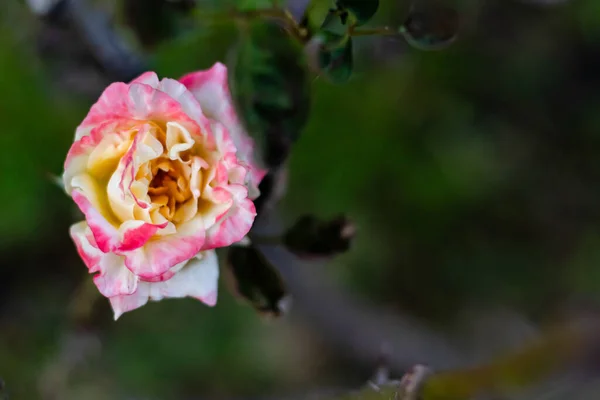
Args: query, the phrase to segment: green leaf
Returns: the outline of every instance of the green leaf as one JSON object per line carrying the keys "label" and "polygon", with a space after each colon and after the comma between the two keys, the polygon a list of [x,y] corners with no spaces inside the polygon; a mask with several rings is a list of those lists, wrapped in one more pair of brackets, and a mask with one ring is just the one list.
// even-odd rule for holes
{"label": "green leaf", "polygon": [[[329,2],[317,1],[309,1],[309,3],[306,7],[301,18],[299,18],[299,27],[306,30],[306,38],[309,39],[322,27],[323,21],[328,18],[331,11]],[[293,15],[299,14],[299,9],[302,5],[300,3],[290,2],[288,8]]]}
{"label": "green leaf", "polygon": [[316,56],[316,62],[318,70],[329,80],[334,83],[343,83],[349,80],[352,74],[353,68],[353,49],[352,38],[347,35],[342,35],[325,30],[323,30],[316,35],[313,39],[317,45]]}
{"label": "green leaf", "polygon": [[369,21],[375,14],[377,12],[379,5],[379,0],[338,0],[337,3],[338,10],[345,10],[351,13],[354,17],[356,22],[356,26],[362,25]]}
{"label": "green leaf", "polygon": [[280,316],[286,311],[287,297],[287,293],[284,282],[278,272],[262,257],[257,249],[252,246],[247,247],[233,246],[228,249],[227,266],[225,279],[234,295],[248,302],[259,312],[268,316]]}
{"label": "green leaf", "polygon": [[269,167],[273,167],[273,159],[281,160],[280,156],[272,158],[269,154],[273,147],[271,142],[276,142],[278,151],[289,152],[290,145],[298,139],[307,121],[310,105],[310,96],[307,66],[302,46],[286,31],[278,25],[268,21],[258,21],[246,26],[247,31],[242,32],[242,40],[238,49],[231,82],[233,96],[237,110],[250,134],[255,138]]}
{"label": "green leaf", "polygon": [[341,24],[340,20],[342,16],[338,15],[338,14],[336,9],[332,9],[327,13],[319,29],[330,28],[333,24],[334,26],[336,22]]}
{"label": "green leaf", "polygon": [[431,6],[423,9],[413,9],[404,23],[400,28],[400,33],[404,36],[408,43],[419,49],[426,50],[438,50],[446,47],[456,40],[459,28],[459,17],[456,10],[448,7],[438,6]]}

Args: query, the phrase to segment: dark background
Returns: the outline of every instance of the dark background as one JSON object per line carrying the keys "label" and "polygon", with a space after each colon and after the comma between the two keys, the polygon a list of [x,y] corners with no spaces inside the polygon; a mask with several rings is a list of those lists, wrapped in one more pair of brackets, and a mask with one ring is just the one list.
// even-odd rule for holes
{"label": "dark background", "polygon": [[[344,212],[356,222],[358,233],[351,251],[303,275],[303,279],[329,279],[346,295],[372,304],[371,317],[384,310],[400,319],[409,314],[441,336],[457,334],[479,358],[500,352],[508,342],[583,309],[594,309],[600,290],[600,1],[573,0],[550,6],[541,1],[457,1],[464,28],[455,45],[434,53],[411,48],[400,38],[356,38],[356,72],[349,83],[337,86],[315,78],[310,120],[290,159],[289,190],[282,204],[284,221],[292,222],[299,214],[314,213],[327,218]],[[358,386],[368,379],[375,363],[354,347],[335,346],[342,336],[353,335],[335,322],[339,315],[353,312],[351,305],[337,311],[326,307],[327,318],[306,308],[328,304],[327,292],[305,290],[287,316],[269,323],[256,315],[252,308],[236,301],[222,283],[217,306],[213,310],[191,299],[153,302],[113,322],[108,300],[99,300],[88,328],[94,333],[91,354],[65,379],[61,369],[84,351],[61,357],[61,344],[70,328],[68,314],[76,288],[82,280],[91,280],[68,235],[68,226],[79,219],[72,202],[47,176],[59,174],[75,128],[111,77],[93,72],[90,61],[80,54],[75,39],[50,30],[21,3],[8,2],[0,7],[0,373],[13,399],[215,398],[303,392],[317,387]],[[200,1],[198,10],[179,35],[148,49],[150,67],[161,76],[178,78],[186,72],[210,67],[216,60],[227,61],[236,37],[231,23],[209,24],[202,11],[223,8],[225,2]],[[399,0],[384,0],[372,26],[401,24],[409,5]],[[117,12],[117,29],[140,52],[123,15]],[[103,10],[111,10],[119,2],[95,1]],[[415,350],[425,358],[436,358],[428,348]],[[269,2],[243,1],[245,8]]]}

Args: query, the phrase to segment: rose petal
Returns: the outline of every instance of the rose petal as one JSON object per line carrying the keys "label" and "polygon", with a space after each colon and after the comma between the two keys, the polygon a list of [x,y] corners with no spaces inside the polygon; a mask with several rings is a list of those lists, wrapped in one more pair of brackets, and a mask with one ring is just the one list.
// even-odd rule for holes
{"label": "rose petal", "polygon": [[86,266],[93,272],[97,272],[98,268],[97,267],[104,253],[98,249],[93,239],[94,238],[88,239],[87,234],[91,232],[86,221],[82,221],[75,224],[70,227],[70,235],[75,243],[78,253]]}
{"label": "rose petal", "polygon": [[195,142],[190,133],[181,125],[175,122],[167,123],[166,136],[166,148],[167,154],[171,160],[181,160],[180,153],[184,152],[190,149],[194,146]]}
{"label": "rose petal", "polygon": [[160,123],[176,121],[182,124],[192,133],[200,135],[200,125],[193,119],[194,115],[188,115],[180,102],[166,93],[147,84],[136,82],[129,84],[118,82],[110,85],[102,94],[99,99],[91,108],[89,113],[76,130],[76,141],[87,135],[98,125],[108,123],[121,123],[129,121],[154,121]]}
{"label": "rose petal", "polygon": [[63,175],[63,181],[68,193],[70,193],[71,184],[70,180],[77,174],[85,171],[90,153],[92,152],[97,145],[89,135],[75,141],[69,150],[64,165],[65,172]]}
{"label": "rose petal", "polygon": [[[231,97],[228,85],[226,66],[221,63],[217,63],[207,70],[194,72],[181,77],[180,82],[185,85],[196,98],[205,114],[210,118],[222,124],[227,132],[227,136],[223,133],[218,134],[218,127],[212,126],[216,137],[228,137],[232,141],[238,158],[249,170],[248,181],[251,199],[258,197],[258,185],[266,173],[265,169],[260,166],[258,160],[254,155],[254,143],[238,119]],[[230,147],[225,139],[221,143],[223,151],[229,151]]]}
{"label": "rose petal", "polygon": [[143,246],[156,234],[158,230],[167,226],[168,222],[161,224],[150,224],[142,221],[133,220],[131,221],[127,221],[122,224],[120,228],[122,238],[118,244],[114,247],[113,251],[119,254],[135,250]]}
{"label": "rose petal", "polygon": [[[158,89],[162,91],[178,102],[184,112],[196,122],[201,129],[202,133],[207,133],[210,128],[210,123],[204,111],[195,96],[189,91],[185,85],[178,81],[173,79],[165,78],[159,84]],[[210,136],[205,134],[204,137],[210,141],[204,144],[213,148],[214,144]]]}
{"label": "rose petal", "polygon": [[143,279],[152,278],[161,275],[177,264],[186,261],[193,257],[201,250],[204,243],[205,235],[205,229],[201,214],[178,226],[176,233],[169,235],[163,235],[155,240],[150,240],[142,247],[130,252],[123,253],[126,259],[125,264],[132,272]]}
{"label": "rose petal", "polygon": [[163,153],[163,147],[160,141],[150,132],[155,128],[149,124],[144,124],[137,132],[128,150],[120,160],[116,169],[110,178],[107,188],[108,199],[112,210],[121,221],[125,221],[135,219],[136,211],[140,214],[145,215],[145,222],[152,222],[148,209],[150,200],[144,192],[143,200],[132,191],[133,184],[140,183],[135,180],[135,176],[141,165],[151,160],[158,158]]}
{"label": "rose petal", "polygon": [[181,270],[176,273],[171,279],[165,281],[149,283],[151,299],[156,301],[166,297],[171,298],[194,297],[204,302],[208,305],[213,306],[217,303],[215,295],[217,288],[219,274],[218,259],[215,251],[206,251],[199,254],[186,263]]}
{"label": "rose petal", "polygon": [[122,136],[121,132],[127,132],[134,126],[140,122],[136,121],[121,121],[119,122],[109,121],[100,124],[91,129],[88,135],[82,137],[76,140],[71,147],[66,158],[64,165],[63,181],[66,191],[70,194],[72,189],[71,180],[78,175],[86,173],[92,175],[96,178],[102,180],[112,173],[121,156],[126,152],[131,140]]}
{"label": "rose petal", "polygon": [[104,217],[91,203],[83,192],[76,188],[72,193],[72,198],[85,216],[97,244],[100,250],[105,253],[111,251],[116,245],[118,241],[118,230],[110,223]]}
{"label": "rose petal", "polygon": [[241,240],[247,235],[251,228],[256,216],[256,210],[253,202],[247,198],[235,201],[233,206],[228,210],[226,214],[218,217],[216,223],[207,230],[203,250],[211,249],[228,246]]}
{"label": "rose petal", "polygon": [[227,67],[223,64],[217,61],[210,69],[189,73],[178,80],[186,86],[199,102],[205,114],[210,118],[220,121],[231,106],[231,98],[229,92],[227,77]]}
{"label": "rose petal", "polygon": [[171,298],[194,297],[212,307],[216,304],[218,279],[219,273],[217,257],[215,251],[206,251],[193,258],[169,280],[158,282],[148,282],[140,281],[134,294],[111,297],[110,301],[113,308],[115,321],[119,318],[122,314],[145,305],[149,300],[158,301],[164,298]]}
{"label": "rose petal", "polygon": [[148,71],[143,73],[139,76],[130,82],[131,83],[138,83],[145,84],[152,87],[156,89],[158,89],[159,83],[159,79],[156,73],[151,71]]}
{"label": "rose petal", "polygon": [[94,282],[101,294],[107,297],[122,295],[130,295],[136,291],[138,282],[138,278],[125,267],[124,258],[112,253],[104,253],[97,247],[87,223],[84,221],[71,226],[70,230],[70,234],[77,248],[79,254],[91,273],[97,273],[94,277]]}
{"label": "rose petal", "polygon": [[80,189],[76,188],[72,194],[73,199],[85,216],[88,224],[98,248],[104,253],[115,252],[123,252],[137,249],[145,244],[160,229],[166,227],[167,223],[159,225],[147,223],[143,221],[127,221],[120,225],[119,229],[115,228],[98,210]]}

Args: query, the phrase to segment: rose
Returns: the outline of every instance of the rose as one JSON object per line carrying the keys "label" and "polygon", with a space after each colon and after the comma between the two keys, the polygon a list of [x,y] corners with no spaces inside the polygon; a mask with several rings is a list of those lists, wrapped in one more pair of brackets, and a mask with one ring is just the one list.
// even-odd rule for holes
{"label": "rose", "polygon": [[229,93],[226,67],[218,62],[211,69],[188,74],[179,81],[168,79],[159,80],[155,73],[147,72],[130,83],[114,83],[107,88],[76,130],[75,139],[65,161],[63,179],[65,189],[85,216],[85,220],[71,226],[70,234],[100,293],[110,299],[116,319],[123,313],[141,307],[149,301],[172,297],[195,297],[210,306],[215,305],[217,296],[218,264],[214,249],[230,245],[243,239],[253,224],[256,213],[252,200],[258,196],[258,184],[266,172],[256,165],[253,155],[253,142],[239,123]]}

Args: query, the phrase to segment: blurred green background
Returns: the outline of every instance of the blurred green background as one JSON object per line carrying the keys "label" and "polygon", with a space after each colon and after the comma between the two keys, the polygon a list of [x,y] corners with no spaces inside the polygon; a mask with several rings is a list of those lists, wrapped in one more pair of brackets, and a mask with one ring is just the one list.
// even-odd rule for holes
{"label": "blurred green background", "polygon": [[[558,318],[566,304],[596,304],[600,290],[600,6],[597,0],[573,0],[551,7],[499,0],[484,2],[457,2],[465,28],[456,44],[440,52],[424,52],[411,48],[398,38],[357,38],[356,72],[349,83],[337,86],[315,78],[310,121],[291,156],[289,190],[283,202],[287,222],[308,211],[325,217],[344,212],[356,221],[358,233],[353,250],[329,263],[326,272],[351,294],[417,317],[444,333],[464,308],[501,305],[518,311],[539,324]],[[96,305],[92,325],[99,338],[97,353],[75,371],[62,390],[43,380],[54,361],[67,328],[67,310],[79,282],[90,278],[68,236],[68,226],[79,218],[70,199],[47,177],[59,173],[76,128],[93,102],[56,77],[64,66],[39,57],[35,34],[41,26],[23,5],[10,3],[0,10],[0,199],[0,373],[13,399],[53,398],[44,392],[56,390],[60,399],[169,399],[242,397],[302,391],[316,386],[357,385],[368,378],[368,366],[350,362],[352,355],[336,353],[310,321],[292,314],[274,322],[261,320],[250,307],[237,302],[222,284],[217,307],[210,309],[191,299],[154,302],[113,322],[107,300]],[[230,26],[203,23],[201,11],[195,28],[155,48],[151,63],[160,76],[178,77],[191,70],[209,68],[216,60],[227,60],[236,35]],[[385,1],[371,25],[400,24],[409,4],[403,1]]]}

